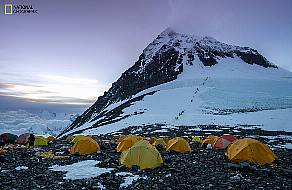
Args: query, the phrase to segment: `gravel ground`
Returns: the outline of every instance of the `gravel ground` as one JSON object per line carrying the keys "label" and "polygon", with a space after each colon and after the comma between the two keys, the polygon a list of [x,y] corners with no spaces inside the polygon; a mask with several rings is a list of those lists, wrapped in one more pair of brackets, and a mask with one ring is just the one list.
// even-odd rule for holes
{"label": "gravel ground", "polygon": [[[127,169],[119,164],[119,158],[120,154],[115,151],[116,143],[109,141],[113,134],[98,136],[97,138],[100,144],[102,152],[98,154],[86,156],[71,156],[65,159],[53,159],[36,157],[35,153],[50,150],[56,152],[65,151],[70,145],[69,143],[59,140],[46,147],[38,148],[18,148],[12,151],[0,154],[0,189],[90,189],[100,189],[100,184],[107,189],[119,189],[125,178],[115,174],[119,172],[129,172],[135,175],[142,177],[123,189],[292,189],[292,149],[278,148],[285,143],[291,143],[292,138],[292,134],[285,132],[264,131],[258,128],[250,128],[250,126],[241,126],[234,128],[218,126],[203,126],[183,127],[183,126],[167,129],[162,125],[156,125],[154,126],[142,126],[130,127],[118,132],[125,134],[142,134],[145,136],[184,136],[201,135],[205,136],[210,133],[220,135],[224,133],[231,133],[240,137],[247,137],[251,136],[269,144],[279,159],[276,165],[260,167],[253,165],[251,166],[245,163],[241,164],[235,164],[228,161],[225,156],[223,151],[217,151],[208,149],[204,149],[195,144],[191,144],[192,150],[191,154],[180,154],[161,151],[162,156],[164,160],[164,165],[153,170],[149,170],[141,171],[137,169]],[[63,179],[66,173],[54,171],[47,169],[53,165],[66,165],[75,163],[84,160],[97,160],[102,162],[96,166],[104,168],[115,168],[109,173],[105,173],[97,177],[87,179],[73,180],[67,180]],[[17,171],[15,168],[19,166],[25,166],[29,168]]]}

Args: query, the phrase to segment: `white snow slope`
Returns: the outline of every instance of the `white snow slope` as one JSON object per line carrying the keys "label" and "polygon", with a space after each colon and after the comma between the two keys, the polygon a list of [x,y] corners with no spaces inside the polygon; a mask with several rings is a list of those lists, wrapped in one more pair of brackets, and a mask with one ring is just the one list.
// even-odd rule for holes
{"label": "white snow slope", "polygon": [[[239,125],[260,125],[263,129],[292,131],[292,74],[282,69],[266,68],[256,65],[250,65],[245,63],[239,58],[235,59],[227,58],[218,61],[219,63],[211,67],[204,67],[198,59],[194,59],[199,63],[192,65],[184,65],[184,71],[176,80],[153,87],[137,94],[133,98],[151,91],[160,90],[153,95],[145,96],[143,100],[135,103],[131,106],[123,110],[125,115],[131,114],[144,110],[144,114],[134,115],[115,123],[83,132],[85,133],[96,134],[113,132],[129,126],[137,125],[161,123],[171,125],[190,125],[209,124],[228,125],[232,126]],[[239,113],[235,113],[224,115],[218,115],[216,109],[225,110],[229,110],[252,109],[255,108],[260,109],[264,111]],[[122,102],[108,106],[107,110],[111,110]],[[87,123],[80,127],[79,126],[78,130],[91,125],[91,123]]]}
{"label": "white snow slope", "polygon": [[[153,124],[159,123],[169,125],[184,125],[188,126],[213,124],[234,126],[239,125],[256,125],[267,130],[279,130],[292,131],[292,73],[280,68],[267,68],[257,65],[251,65],[246,63],[234,54],[234,58],[223,58],[217,59],[218,64],[209,67],[204,65],[196,55],[191,64],[187,62],[187,55],[183,55],[183,71],[176,80],[147,89],[135,95],[133,98],[152,91],[159,90],[152,95],[147,95],[140,101],[134,103],[129,107],[123,110],[123,115],[134,114],[115,123],[102,126],[92,129],[85,130],[83,134],[102,134],[114,132],[127,127],[136,125]],[[97,121],[89,122],[63,135],[66,135],[78,130],[88,128]],[[150,44],[145,51],[150,60],[152,52],[147,54],[147,49],[153,51],[157,51],[157,47]],[[109,105],[105,110],[111,110],[127,100]],[[133,113],[144,111],[141,115]],[[189,48],[186,41],[184,47]]]}

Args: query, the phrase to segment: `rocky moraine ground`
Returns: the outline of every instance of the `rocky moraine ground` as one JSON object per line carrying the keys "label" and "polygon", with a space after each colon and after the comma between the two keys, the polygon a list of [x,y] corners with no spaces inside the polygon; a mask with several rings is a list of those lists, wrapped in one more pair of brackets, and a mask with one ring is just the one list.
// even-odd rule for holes
{"label": "rocky moraine ground", "polygon": [[[83,156],[70,156],[66,158],[58,159],[44,158],[36,156],[36,152],[43,152],[51,150],[56,154],[64,154],[71,145],[67,142],[63,140],[58,140],[48,146],[39,148],[16,148],[0,154],[0,189],[92,189],[292,189],[292,152],[291,148],[292,138],[292,132],[265,131],[255,127],[247,126],[228,127],[224,126],[215,126],[172,127],[160,125],[153,126],[135,126],[119,131],[114,135],[121,134],[135,134],[142,135],[146,137],[159,136],[167,137],[182,136],[186,138],[197,135],[206,136],[210,134],[220,135],[225,133],[229,133],[239,137],[252,137],[268,144],[279,158],[278,162],[273,166],[265,166],[261,167],[244,163],[240,164],[231,163],[225,156],[224,151],[218,151],[210,149],[204,149],[195,144],[191,144],[192,152],[188,154],[182,154],[166,152],[161,149],[161,153],[164,160],[164,165],[152,170],[141,171],[136,168],[132,169],[127,169],[119,164],[119,160],[120,154],[115,151],[116,144],[113,140],[113,134],[98,136],[97,138],[101,148],[101,153],[93,155]],[[64,179],[66,172],[58,171],[53,171],[49,168],[55,165],[68,165],[85,160],[94,160],[101,161],[95,166],[98,168],[111,168],[110,171],[95,177],[84,179]]]}

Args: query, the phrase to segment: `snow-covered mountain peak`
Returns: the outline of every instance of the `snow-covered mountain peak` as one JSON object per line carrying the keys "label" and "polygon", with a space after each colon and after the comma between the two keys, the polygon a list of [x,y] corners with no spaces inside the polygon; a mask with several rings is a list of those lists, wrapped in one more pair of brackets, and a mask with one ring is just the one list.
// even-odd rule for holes
{"label": "snow-covered mountain peak", "polygon": [[165,30],[161,32],[160,36],[168,36],[177,35],[178,34],[173,28],[169,27],[165,29]]}
{"label": "snow-covered mountain peak", "polygon": [[173,28],[169,27],[167,28],[158,35],[159,38],[168,37],[174,39],[174,38],[181,39],[192,39],[192,41],[199,41],[204,39],[202,38],[206,38],[206,39],[210,38],[210,40],[217,40],[209,36],[202,36],[191,34],[181,33],[174,30]]}
{"label": "snow-covered mountain peak", "polygon": [[[228,113],[244,112],[248,110],[257,110],[292,108],[292,98],[287,94],[292,93],[291,82],[292,74],[272,64],[256,50],[248,47],[235,46],[220,42],[212,37],[191,35],[178,33],[169,28],[156,37],[143,51],[134,65],[124,72],[118,80],[112,84],[110,89],[97,99],[97,101],[72,123],[61,135],[74,133],[78,133],[100,127],[136,125],[159,123],[173,124],[178,122],[177,113],[183,113],[188,116],[179,123],[185,125],[198,120],[194,119],[206,112],[211,113],[217,112]],[[204,125],[211,120],[207,117],[207,122],[203,121]]]}
{"label": "snow-covered mountain peak", "polygon": [[208,46],[221,50],[225,49],[228,50],[242,49],[242,50],[246,49],[246,50],[251,48],[229,45],[221,42],[210,36],[201,36],[190,34],[179,33],[175,31],[171,28],[168,28],[165,30],[155,39],[154,40],[152,45],[162,44],[171,46],[172,45],[178,49],[191,49],[202,46]]}
{"label": "snow-covered mountain peak", "polygon": [[143,69],[144,65],[147,65],[152,60],[155,55],[171,50],[178,52],[180,57],[183,58],[183,56],[188,56],[189,59],[193,59],[194,56],[198,56],[205,66],[211,66],[217,64],[219,59],[227,57],[235,58],[236,56],[241,58],[245,62],[249,64],[256,64],[260,65],[264,67],[269,67],[278,68],[271,63],[256,50],[248,47],[243,47],[231,45],[224,43],[220,42],[214,38],[209,36],[199,36],[186,34],[176,33],[172,28],[167,28],[152,42],[145,48],[142,55],[144,59],[140,67],[139,74]]}

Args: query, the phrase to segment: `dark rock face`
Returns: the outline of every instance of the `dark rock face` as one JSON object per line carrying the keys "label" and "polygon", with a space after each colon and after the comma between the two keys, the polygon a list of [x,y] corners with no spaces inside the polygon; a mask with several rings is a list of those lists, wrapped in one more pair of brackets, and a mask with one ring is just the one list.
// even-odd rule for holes
{"label": "dark rock face", "polygon": [[251,50],[253,51],[244,52],[240,52],[240,51],[235,52],[237,56],[241,58],[241,59],[247,63],[253,65],[251,64],[256,64],[262,66],[266,68],[270,67],[275,68],[277,68],[277,66],[270,64],[265,57],[264,57],[255,50]]}
{"label": "dark rock face", "polygon": [[197,54],[200,60],[204,65],[205,66],[212,66],[218,63],[217,59],[229,57],[230,58],[234,58],[235,55],[242,59],[245,62],[252,65],[254,64],[262,66],[266,68],[276,68],[278,67],[272,64],[256,50],[248,48],[243,48],[240,50],[220,51],[219,51],[215,49],[211,49],[204,47],[201,46],[197,44],[196,50],[196,54]]}
{"label": "dark rock face", "polygon": [[[212,66],[218,63],[216,60],[214,55],[216,54],[213,54],[217,52],[215,52],[207,51],[207,52],[202,50],[202,49],[199,48],[195,51],[197,51],[197,54],[200,60],[204,65],[205,66]],[[225,55],[222,54],[218,54],[220,55],[216,55],[222,57]]]}
{"label": "dark rock face", "polygon": [[[236,55],[248,64],[254,64],[266,67],[277,68],[255,50],[247,47],[232,46],[227,44],[222,43],[210,37],[199,38],[182,34],[178,34],[170,30],[159,35],[152,43],[150,43],[140,56],[139,59],[132,67],[125,71],[117,81],[113,83],[110,89],[97,99],[97,101],[71,124],[67,129],[63,131],[60,135],[80,126],[87,122],[96,120],[98,118],[105,116],[106,108],[113,103],[133,98],[131,97],[146,89],[168,82],[175,80],[179,74],[183,72],[183,60],[185,56],[186,64],[193,65],[194,58],[197,56],[204,66],[212,66],[218,63],[218,60],[224,58],[234,58]],[[110,123],[115,121],[115,117],[122,113],[123,105],[106,114],[108,116],[94,125],[99,126]],[[110,112],[114,115],[109,116]]]}
{"label": "dark rock face", "polygon": [[[138,60],[133,66],[123,73],[121,77],[115,82],[112,85],[108,92],[105,92],[103,96],[100,96],[96,102],[87,110],[72,123],[62,134],[89,121],[93,113],[100,113],[100,116],[102,116],[102,110],[112,103],[124,100],[144,90],[157,85],[177,79],[177,75],[183,71],[182,63],[182,59],[178,52],[173,47],[163,46],[158,54],[155,55],[149,63],[145,66],[145,58],[143,53]],[[140,73],[138,73],[142,65],[144,70]],[[175,69],[176,65],[180,65],[177,70]],[[113,119],[113,117],[110,118]]]}

